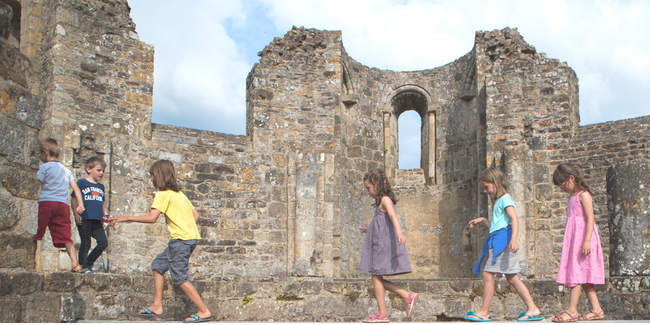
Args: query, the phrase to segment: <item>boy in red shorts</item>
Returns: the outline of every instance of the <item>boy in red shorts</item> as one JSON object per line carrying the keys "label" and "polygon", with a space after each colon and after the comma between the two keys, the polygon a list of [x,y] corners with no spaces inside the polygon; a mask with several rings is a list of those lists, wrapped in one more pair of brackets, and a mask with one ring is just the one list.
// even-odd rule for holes
{"label": "boy in red shorts", "polygon": [[68,203],[68,189],[72,188],[79,204],[76,210],[79,214],[84,212],[81,193],[70,171],[57,160],[60,153],[58,142],[54,139],[48,138],[40,141],[40,159],[43,163],[39,168],[37,175],[40,187],[38,216],[38,224],[37,233],[34,237],[35,245],[35,268],[40,270],[40,246],[45,230],[49,227],[54,247],[65,248],[72,262],[72,267],[74,272],[82,270],[78,263],[74,245],[71,239],[71,230],[70,209]]}

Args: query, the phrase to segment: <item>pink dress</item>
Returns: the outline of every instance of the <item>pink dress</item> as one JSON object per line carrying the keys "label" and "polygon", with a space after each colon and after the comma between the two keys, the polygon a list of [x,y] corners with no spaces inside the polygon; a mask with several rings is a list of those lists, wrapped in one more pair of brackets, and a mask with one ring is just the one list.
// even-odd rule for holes
{"label": "pink dress", "polygon": [[593,232],[591,239],[591,252],[586,258],[582,254],[582,248],[585,236],[586,218],[581,204],[578,197],[585,191],[582,191],[577,194],[569,198],[562,251],[556,282],[565,285],[572,287],[582,284],[604,284],[604,264],[601,244],[596,225],[594,223]]}

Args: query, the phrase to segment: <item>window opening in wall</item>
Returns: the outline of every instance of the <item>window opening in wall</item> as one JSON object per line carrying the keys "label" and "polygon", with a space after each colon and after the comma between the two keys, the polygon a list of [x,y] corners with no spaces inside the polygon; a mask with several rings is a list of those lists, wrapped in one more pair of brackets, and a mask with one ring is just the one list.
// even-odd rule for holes
{"label": "window opening in wall", "polygon": [[398,169],[421,169],[421,133],[422,119],[416,111],[410,110],[402,113],[398,118],[399,146]]}
{"label": "window opening in wall", "polygon": [[0,35],[1,36],[6,38],[7,42],[11,45],[15,47],[20,47],[20,39],[21,29],[20,31],[21,23],[21,3],[16,0],[2,0],[2,1],[12,8],[12,18],[9,25],[9,30],[5,31],[6,35]]}

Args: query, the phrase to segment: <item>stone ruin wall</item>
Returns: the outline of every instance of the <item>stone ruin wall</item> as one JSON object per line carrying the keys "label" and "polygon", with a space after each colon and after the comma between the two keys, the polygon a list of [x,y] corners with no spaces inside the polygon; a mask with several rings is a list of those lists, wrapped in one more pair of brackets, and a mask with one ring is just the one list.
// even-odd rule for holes
{"label": "stone ruin wall", "polygon": [[[115,215],[148,213],[154,191],[146,171],[157,158],[174,161],[186,193],[202,215],[199,226],[203,238],[190,261],[194,283],[220,319],[239,320],[290,320],[356,320],[358,310],[373,309],[373,296],[357,269],[363,237],[355,227],[372,219],[371,201],[360,183],[364,172],[379,166],[388,171],[400,199],[396,212],[409,239],[409,252],[414,273],[399,278],[408,289],[425,294],[423,320],[460,317],[480,302],[481,282],[453,279],[472,277],[471,269],[487,231],[467,229],[466,222],[477,215],[488,216],[488,200],[478,187],[477,174],[488,165],[501,165],[509,177],[521,224],[522,265],[532,294],[550,313],[560,310],[564,296],[553,282],[563,233],[566,196],[551,185],[551,172],[560,161],[578,162],[594,191],[594,205],[605,253],[609,253],[605,177],[608,166],[647,156],[648,117],[579,127],[577,75],[565,64],[539,53],[513,29],[477,32],[473,50],[457,60],[439,68],[409,72],[396,72],[367,67],[346,55],[340,32],[295,28],[265,47],[247,79],[247,135],[238,136],[151,123],[153,80],[153,47],[139,41],[125,1],[31,1],[16,2],[23,16],[20,31],[9,28],[20,40],[1,39],[3,68],[0,80],[2,133],[13,136],[2,140],[2,185],[0,195],[5,212],[0,220],[0,243],[7,253],[0,260],[0,268],[33,268],[31,238],[36,229],[35,174],[38,167],[38,139],[50,136],[59,139],[63,149],[62,162],[74,171],[77,178],[84,177],[83,160],[100,154],[110,164],[103,182],[109,194],[110,212]],[[154,225],[122,224],[109,231],[110,244],[102,267],[112,272],[110,284],[102,274],[86,277],[62,273],[10,271],[0,274],[3,318],[27,321],[129,318],[130,303],[146,303],[150,295],[149,262],[167,243],[167,229],[162,219]],[[613,275],[600,292],[620,318],[649,313],[634,302],[648,297],[649,282],[641,278],[618,278]],[[411,108],[422,116],[422,169],[398,169],[398,115]],[[66,270],[70,265],[64,252],[53,248],[46,238],[41,262],[45,271]],[[191,309],[191,303],[176,289],[165,290],[165,303]],[[306,297],[307,301],[278,306],[273,297],[280,293]],[[498,288],[503,296],[495,302],[497,310],[508,310],[513,291]],[[46,296],[52,315],[33,316]],[[316,312],[322,303],[341,307],[327,314]],[[260,300],[250,306],[240,304],[243,294]],[[389,308],[403,309],[403,301],[390,297]],[[253,311],[258,307],[277,310],[266,316]]]}

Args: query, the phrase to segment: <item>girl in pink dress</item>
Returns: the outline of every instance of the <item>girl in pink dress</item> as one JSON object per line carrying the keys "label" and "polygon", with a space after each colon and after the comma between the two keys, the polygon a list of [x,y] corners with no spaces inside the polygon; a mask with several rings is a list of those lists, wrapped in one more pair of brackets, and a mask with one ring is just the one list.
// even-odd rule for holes
{"label": "girl in pink dress", "polygon": [[[567,216],[561,256],[556,282],[571,287],[569,307],[553,318],[553,322],[570,322],[580,320],[595,320],[604,318],[604,312],[600,306],[594,286],[604,284],[604,264],[602,250],[597,228],[594,222],[594,214],[591,195],[588,187],[576,168],[571,163],[563,163],[558,165],[553,175],[553,182],[563,191],[570,194],[567,209]],[[577,307],[581,288],[583,289],[592,307],[590,311],[582,315],[578,314]]]}

